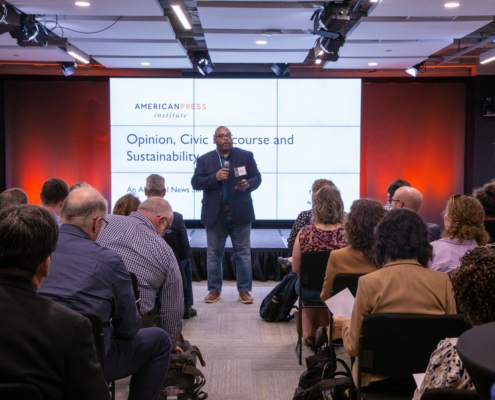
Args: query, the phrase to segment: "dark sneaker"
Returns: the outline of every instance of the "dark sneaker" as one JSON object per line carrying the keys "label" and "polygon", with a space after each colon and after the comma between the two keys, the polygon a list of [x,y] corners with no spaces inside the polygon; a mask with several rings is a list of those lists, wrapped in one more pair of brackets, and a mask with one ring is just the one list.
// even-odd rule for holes
{"label": "dark sneaker", "polygon": [[184,319],[188,319],[197,316],[197,310],[191,307],[188,307],[190,308],[184,310],[183,320]]}
{"label": "dark sneaker", "polygon": [[278,262],[283,270],[287,273],[290,273],[292,270],[292,264],[287,258],[279,257],[278,260]]}

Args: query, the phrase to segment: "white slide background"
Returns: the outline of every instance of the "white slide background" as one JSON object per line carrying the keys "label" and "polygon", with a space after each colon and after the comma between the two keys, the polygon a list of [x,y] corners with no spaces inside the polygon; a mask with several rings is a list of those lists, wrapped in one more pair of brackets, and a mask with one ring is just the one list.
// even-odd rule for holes
{"label": "white slide background", "polygon": [[300,212],[311,208],[311,185],[317,178],[331,179],[340,190],[347,212],[354,200],[359,198],[360,168],[361,79],[134,79],[112,78],[110,86],[111,100],[111,144],[112,208],[119,197],[131,192],[143,200],[146,177],[153,173],[161,174],[166,180],[167,198],[175,211],[182,213],[185,219],[200,219],[202,192],[196,192],[190,187],[196,158],[214,149],[213,137],[215,129],[222,124],[230,128],[234,139],[234,146],[253,152],[262,177],[262,184],[253,194],[256,219],[295,219]]}

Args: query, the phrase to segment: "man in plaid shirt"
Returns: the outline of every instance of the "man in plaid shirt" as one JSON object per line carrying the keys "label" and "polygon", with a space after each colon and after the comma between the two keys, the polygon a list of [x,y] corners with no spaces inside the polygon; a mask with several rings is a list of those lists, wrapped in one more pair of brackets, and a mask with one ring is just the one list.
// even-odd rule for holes
{"label": "man in plaid shirt", "polygon": [[97,243],[114,250],[120,254],[128,270],[137,276],[140,294],[140,315],[148,314],[155,306],[156,295],[158,289],[161,306],[160,317],[160,325],[170,336],[174,347],[176,347],[178,338],[182,330],[182,320],[184,309],[184,302],[182,280],[179,268],[174,253],[163,239],[164,232],[170,228],[173,221],[173,212],[168,202],[161,198],[155,197],[144,201],[136,211],[127,216],[108,215],[108,226],[103,229],[98,238]]}

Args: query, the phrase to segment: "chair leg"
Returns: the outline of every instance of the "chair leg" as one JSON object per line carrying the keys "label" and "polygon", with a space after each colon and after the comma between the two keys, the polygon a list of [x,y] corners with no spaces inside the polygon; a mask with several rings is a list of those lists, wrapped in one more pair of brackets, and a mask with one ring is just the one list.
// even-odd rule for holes
{"label": "chair leg", "polygon": [[111,384],[110,393],[111,391],[111,400],[115,400],[115,381],[112,381]]}
{"label": "chair leg", "polygon": [[302,365],[302,331],[303,333],[302,324],[302,306],[301,295],[299,298],[299,303],[298,324],[298,342],[296,346],[296,354],[298,361],[299,365]]}

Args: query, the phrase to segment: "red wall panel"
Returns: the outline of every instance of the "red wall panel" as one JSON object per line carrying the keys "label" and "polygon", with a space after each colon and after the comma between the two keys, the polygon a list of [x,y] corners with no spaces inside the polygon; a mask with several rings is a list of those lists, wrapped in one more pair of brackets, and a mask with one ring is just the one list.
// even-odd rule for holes
{"label": "red wall panel", "polygon": [[[425,200],[420,214],[428,222],[442,223],[440,215],[449,197],[455,193],[463,193],[466,84],[460,83],[364,83],[362,95],[361,195],[385,202],[387,185],[396,178],[405,179],[424,194]],[[31,203],[39,204],[39,192],[44,181],[52,177],[61,177],[70,185],[78,181],[86,181],[96,188],[110,201],[110,125],[109,86],[108,82],[34,81],[7,81],[5,87],[6,142],[7,152],[7,187],[21,187],[27,191]]]}
{"label": "red wall panel", "polygon": [[32,204],[40,204],[39,195],[43,182],[52,177],[63,178],[70,186],[79,181],[86,181],[102,193],[106,198],[110,200],[110,122],[109,83],[103,82],[6,81],[5,88],[6,143],[7,187],[20,187],[26,191]]}
{"label": "red wall panel", "polygon": [[454,194],[463,192],[466,90],[466,85],[462,83],[405,83],[401,84],[381,83],[364,83],[362,94],[362,123],[361,196],[374,198],[385,204],[388,183],[400,177],[422,192],[424,200],[420,214],[426,222],[442,223],[441,213],[450,197]]}

